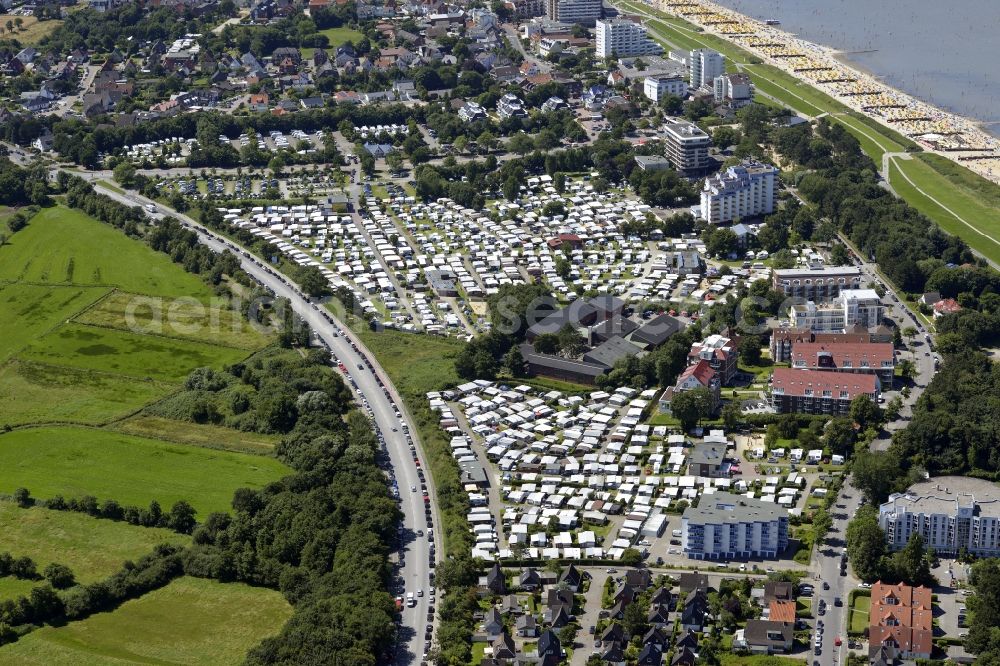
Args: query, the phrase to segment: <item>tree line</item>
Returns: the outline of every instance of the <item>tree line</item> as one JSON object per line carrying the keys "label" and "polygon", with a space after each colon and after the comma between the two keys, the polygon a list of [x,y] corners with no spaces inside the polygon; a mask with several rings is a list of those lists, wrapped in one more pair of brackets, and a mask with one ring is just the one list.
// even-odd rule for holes
{"label": "tree line", "polygon": [[194,114],[180,114],[127,127],[75,118],[62,118],[52,115],[37,117],[15,116],[0,125],[0,138],[26,146],[48,130],[53,133],[53,148],[61,158],[89,168],[99,167],[100,153],[113,154],[124,147],[178,137],[186,139],[199,137],[198,167],[230,166],[234,151],[216,140],[221,133],[232,139],[245,132],[267,134],[274,129],[287,134],[296,129],[311,133],[338,126],[345,119],[357,126],[387,124],[405,124],[411,118],[423,121],[424,107],[407,107],[401,104],[377,105],[332,104],[326,107],[277,116],[269,113],[250,114],[238,116],[210,110]]}
{"label": "tree line", "polygon": [[[290,353],[272,350],[219,372],[196,368],[185,382],[185,394],[220,394],[237,383],[255,397],[246,396],[256,415],[252,426],[263,431],[285,433],[274,454],[294,472],[260,490],[240,489],[234,493],[232,514],[212,513],[193,530],[193,545],[189,550],[159,549],[145,571],[132,570],[112,587],[130,595],[162,585],[181,572],[222,581],[240,581],[281,590],[296,611],[279,635],[265,640],[247,656],[249,664],[378,664],[395,637],[394,604],[387,590],[391,572],[387,556],[395,548],[400,514],[379,464],[380,447],[368,419],[352,408],[351,394],[329,364],[329,355],[314,351],[294,360]],[[168,253],[186,268],[208,277],[196,251],[197,238],[178,224],[163,221],[154,228],[148,239],[153,248]],[[73,203],[122,229],[143,214],[98,194],[78,179],[65,182]],[[73,620],[109,603],[118,603],[127,596],[89,585],[65,600],[65,616]]]}
{"label": "tree line", "polygon": [[[0,644],[11,642],[35,627],[26,625],[58,624],[83,619],[95,613],[113,610],[126,600],[137,598],[150,591],[162,587],[183,573],[180,555],[182,548],[162,543],[154,551],[135,562],[127,561],[119,571],[104,580],[85,585],[75,585],[71,571],[66,566],[45,570],[53,574],[49,584],[37,586],[28,594],[14,599],[0,600]],[[61,592],[53,589],[60,586],[65,587]]]}

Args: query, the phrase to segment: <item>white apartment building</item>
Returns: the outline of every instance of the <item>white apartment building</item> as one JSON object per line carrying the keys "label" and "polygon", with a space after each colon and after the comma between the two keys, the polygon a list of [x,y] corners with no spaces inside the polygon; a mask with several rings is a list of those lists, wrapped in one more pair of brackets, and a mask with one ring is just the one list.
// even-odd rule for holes
{"label": "white apartment building", "polygon": [[549,20],[572,24],[578,23],[585,26],[594,26],[596,21],[602,17],[602,0],[547,0],[546,16]]}
{"label": "white apartment building", "polygon": [[725,171],[706,179],[701,195],[700,216],[712,225],[731,222],[739,218],[753,217],[771,213],[774,209],[774,192],[777,169],[771,166],[753,162],[746,162],[740,165],[732,166]]}
{"label": "white apartment building", "polygon": [[664,50],[660,45],[648,38],[646,27],[627,19],[615,18],[596,21],[595,33],[596,37],[596,45],[595,54],[597,58],[624,57],[659,54]]}
{"label": "white apartment building", "polygon": [[788,511],[774,503],[723,492],[701,495],[698,506],[686,509],[682,516],[682,546],[684,554],[693,559],[725,559],[755,557],[775,558],[788,547]]}
{"label": "white apartment building", "polygon": [[496,106],[498,115],[501,119],[506,119],[512,117],[526,118],[528,114],[523,106],[523,102],[514,94],[509,93],[502,96]]}
{"label": "white apartment building", "polygon": [[716,103],[729,105],[733,109],[741,108],[751,103],[753,98],[753,86],[748,75],[741,73],[736,74],[723,74],[714,79],[714,98]]}
{"label": "white apartment building", "polygon": [[819,333],[835,333],[842,332],[857,325],[871,329],[881,324],[884,311],[884,307],[877,293],[871,289],[843,289],[837,297],[829,303],[817,305],[812,301],[791,306],[789,313],[790,322],[795,328],[806,329]]}
{"label": "white apartment building", "polygon": [[663,76],[647,76],[644,80],[644,95],[649,99],[658,104],[664,98],[669,95],[683,98],[687,96],[688,90],[688,85],[685,79],[680,76],[661,75]]}
{"label": "white apartment building", "polygon": [[701,174],[710,164],[708,150],[711,145],[711,137],[695,124],[685,121],[666,123],[663,128],[666,147],[666,156],[678,171],[687,178]]}
{"label": "white apartment building", "polygon": [[486,119],[487,115],[485,110],[479,103],[469,101],[457,112],[459,116],[465,123]]}
{"label": "white apartment building", "polygon": [[987,481],[968,477],[947,476],[927,480],[911,486],[905,493],[891,495],[879,508],[879,523],[886,535],[888,548],[897,551],[906,545],[913,534],[920,533],[926,547],[934,549],[938,554],[955,555],[961,550],[983,557],[995,557],[1000,555],[1000,488]]}
{"label": "white apartment building", "polygon": [[725,66],[724,57],[719,53],[710,49],[700,49],[689,52],[687,62],[691,87],[713,89],[715,79],[725,74]]}

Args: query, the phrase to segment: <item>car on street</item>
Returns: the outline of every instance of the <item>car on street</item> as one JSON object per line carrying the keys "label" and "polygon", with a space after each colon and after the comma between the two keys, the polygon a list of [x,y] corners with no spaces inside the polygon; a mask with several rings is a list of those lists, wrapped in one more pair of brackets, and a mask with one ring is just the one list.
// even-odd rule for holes
{"label": "car on street", "polygon": [[411,492],[416,492],[416,487],[415,485],[411,485]]}

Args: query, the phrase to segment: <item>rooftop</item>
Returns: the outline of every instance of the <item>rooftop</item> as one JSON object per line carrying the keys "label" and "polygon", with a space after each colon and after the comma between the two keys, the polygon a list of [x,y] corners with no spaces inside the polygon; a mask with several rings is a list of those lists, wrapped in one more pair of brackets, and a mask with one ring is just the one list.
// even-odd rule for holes
{"label": "rooftop", "polygon": [[697,507],[688,507],[683,514],[683,520],[695,523],[712,524],[739,522],[767,522],[787,518],[788,512],[776,504],[723,492],[719,492],[702,496]]}
{"label": "rooftop", "polygon": [[1000,486],[985,480],[968,477],[946,476],[934,478],[912,485],[903,493],[891,495],[888,501],[882,504],[880,509],[882,513],[897,513],[956,514],[960,507],[974,507],[980,516],[1000,517]]}
{"label": "rooftop", "polygon": [[848,392],[847,399],[852,399],[859,394],[874,394],[878,389],[878,379],[872,374],[843,373],[814,370],[785,368],[775,368],[772,378],[772,386],[775,391],[780,391],[786,395],[805,396],[807,391],[812,391],[815,397],[821,397],[824,390],[831,393],[827,397],[840,399],[840,391]]}

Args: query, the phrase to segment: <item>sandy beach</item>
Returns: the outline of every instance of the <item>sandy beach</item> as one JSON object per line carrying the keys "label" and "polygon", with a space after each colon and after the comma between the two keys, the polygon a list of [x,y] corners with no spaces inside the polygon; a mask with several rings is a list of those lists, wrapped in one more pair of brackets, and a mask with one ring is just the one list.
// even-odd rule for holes
{"label": "sandy beach", "polygon": [[734,43],[767,63],[821,90],[843,104],[916,141],[924,148],[938,153],[994,182],[1000,183],[1000,140],[982,130],[977,121],[941,109],[909,95],[885,83],[848,60],[845,55],[831,48],[804,40],[781,29],[705,0],[642,0],[645,4],[699,26],[705,32]]}

